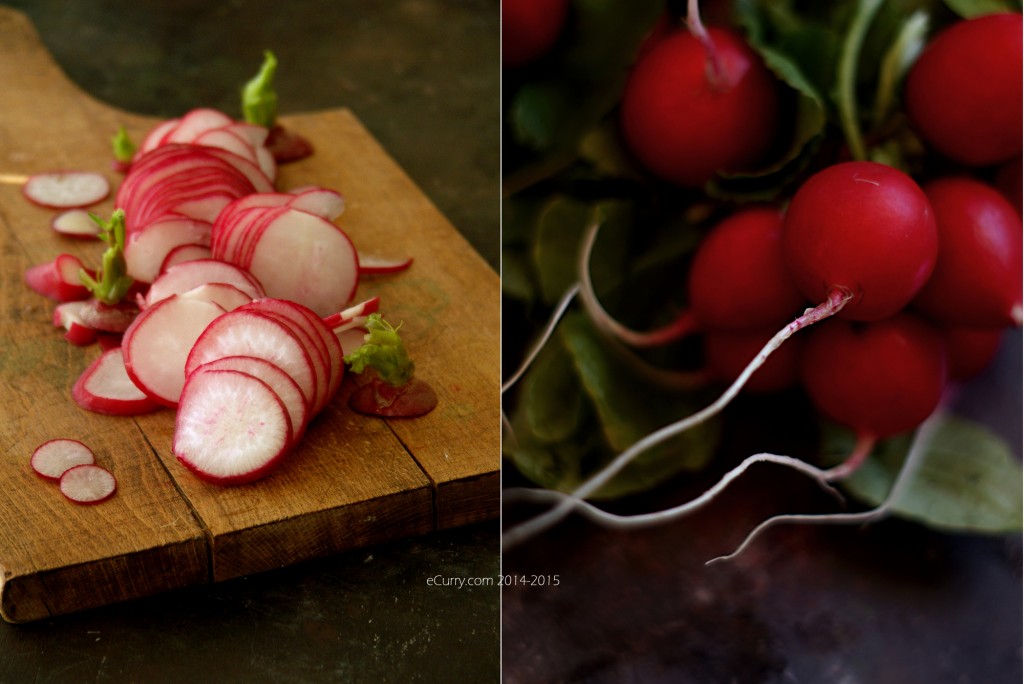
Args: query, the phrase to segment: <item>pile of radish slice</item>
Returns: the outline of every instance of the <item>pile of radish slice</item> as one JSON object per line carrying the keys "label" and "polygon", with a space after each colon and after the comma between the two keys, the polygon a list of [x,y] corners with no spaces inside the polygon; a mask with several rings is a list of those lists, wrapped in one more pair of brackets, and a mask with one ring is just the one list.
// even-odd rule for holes
{"label": "pile of radish slice", "polygon": [[[58,302],[53,321],[75,345],[102,343],[104,350],[75,382],[71,396],[81,408],[110,415],[137,415],[169,406],[177,410],[172,451],[197,477],[219,484],[247,483],[266,475],[302,437],[309,423],[338,392],[345,369],[344,355],[362,344],[367,317],[378,311],[377,297],[352,306],[361,274],[394,273],[410,267],[411,259],[370,259],[364,270],[352,241],[335,223],[346,207],[342,195],[331,189],[309,186],[282,193],[275,188],[278,160],[266,146],[268,129],[240,122],[212,109],[198,109],[158,125],[145,137],[115,194],[115,208],[124,212],[123,263],[135,284],[126,299],[110,305],[97,300],[80,282],[79,271],[99,277],[68,253],[29,269],[24,278],[32,289]],[[56,232],[73,237],[92,237],[100,232],[84,223],[82,207],[103,200],[87,172],[78,172],[69,180],[64,173],[34,175],[24,193],[38,205],[66,209],[51,224]],[[76,197],[72,185],[90,190]]]}

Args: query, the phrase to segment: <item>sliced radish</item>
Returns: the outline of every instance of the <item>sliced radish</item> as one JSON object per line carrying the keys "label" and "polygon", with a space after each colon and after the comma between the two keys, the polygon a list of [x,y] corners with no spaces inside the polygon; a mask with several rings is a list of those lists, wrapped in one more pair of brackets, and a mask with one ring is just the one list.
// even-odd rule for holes
{"label": "sliced radish", "polygon": [[299,192],[291,191],[295,196],[289,204],[291,207],[312,213],[323,217],[331,221],[335,220],[344,212],[345,204],[344,198],[339,192],[325,188],[313,187],[303,189]]}
{"label": "sliced radish", "polygon": [[154,401],[166,406],[176,407],[186,378],[185,365],[195,342],[213,321],[225,313],[221,307],[210,302],[173,295],[144,310],[124,334],[122,345],[126,370],[133,383]]}
{"label": "sliced radish", "polygon": [[277,162],[281,164],[297,161],[312,155],[314,151],[312,144],[302,136],[278,124],[272,127],[266,143],[267,148],[271,150]]}
{"label": "sliced radish", "polygon": [[211,370],[192,374],[185,385],[177,413],[172,448],[174,454],[181,463],[200,478],[217,484],[230,485],[253,481],[268,474],[287,452],[292,440],[288,413],[282,401],[266,382],[246,373],[230,370]]}
{"label": "sliced radish", "polygon": [[408,269],[412,265],[413,259],[411,256],[403,259],[390,259],[379,257],[369,256],[361,254],[359,257],[359,271],[360,275],[369,275],[390,274],[400,272]]}
{"label": "sliced radish", "polygon": [[209,245],[212,225],[208,222],[193,218],[168,216],[161,220],[150,223],[143,229],[130,233],[126,242],[124,253],[128,274],[137,280],[151,284],[160,273],[161,268],[169,253],[176,248],[185,245]]}
{"label": "sliced radish", "polygon": [[253,298],[234,285],[214,282],[202,285],[182,293],[180,297],[203,300],[217,304],[227,312],[252,302]]}
{"label": "sliced radish", "polygon": [[215,259],[208,259],[183,262],[168,269],[153,282],[146,295],[146,305],[151,306],[173,294],[181,294],[198,286],[215,282],[233,285],[254,299],[266,296],[266,292],[256,278],[246,271],[232,264]]}
{"label": "sliced radish", "polygon": [[401,387],[394,387],[374,377],[371,382],[364,384],[354,391],[349,400],[350,408],[365,415],[396,418],[409,418],[421,416],[431,411],[438,404],[438,398],[431,386],[421,379],[414,378]]}
{"label": "sliced radish", "polygon": [[70,209],[55,216],[51,223],[52,229],[59,234],[70,237],[91,239],[100,236],[101,229],[98,223],[92,219],[90,213],[83,209]]}
{"label": "sliced radish", "polygon": [[378,312],[380,302],[380,298],[375,296],[339,312],[333,313],[323,318],[323,321],[327,327],[337,332],[339,328],[343,328],[356,319],[362,317],[363,319],[370,314]]}
{"label": "sliced radish", "polygon": [[169,251],[166,256],[160,267],[158,275],[161,275],[174,265],[185,262],[212,258],[212,252],[209,246],[201,244],[182,244]]}
{"label": "sliced radish", "polygon": [[108,305],[95,299],[90,299],[85,302],[78,312],[83,324],[88,326],[97,331],[112,333],[122,333],[126,331],[139,313],[139,307],[128,299],[113,305]]}
{"label": "sliced radish", "polygon": [[53,261],[33,266],[26,270],[24,277],[26,283],[33,291],[57,302],[66,302],[86,299],[90,296],[90,292],[81,282],[79,274],[84,269],[84,265],[78,257],[70,254],[60,254]]}
{"label": "sliced radish", "polygon": [[60,491],[70,500],[79,504],[95,504],[105,500],[112,496],[116,490],[116,479],[109,471],[99,466],[91,464],[84,464],[75,466],[66,470],[60,478]]}
{"label": "sliced radish", "polygon": [[174,128],[170,130],[162,140],[162,144],[175,143],[192,143],[197,136],[201,135],[207,131],[233,124],[234,120],[229,115],[211,108],[197,108],[191,110],[184,115]]}
{"label": "sliced radish", "polygon": [[138,388],[127,373],[121,347],[116,347],[106,351],[94,360],[73,385],[72,396],[74,400],[80,407],[93,412],[111,415],[127,416],[148,413],[160,408],[160,404],[156,403]]}
{"label": "sliced radish", "polygon": [[66,209],[90,206],[103,200],[110,194],[111,186],[106,177],[99,173],[80,171],[58,171],[37,174],[30,177],[23,186],[23,194],[33,203],[47,208]]}
{"label": "sliced radish", "polygon": [[57,480],[71,467],[86,464],[92,464],[96,461],[94,454],[90,448],[78,440],[60,438],[50,440],[38,446],[32,454],[30,462],[33,469],[39,476],[49,480]]}
{"label": "sliced radish", "polygon": [[349,327],[343,330],[335,331],[338,340],[344,355],[350,354],[364,344],[367,331],[361,325]]}

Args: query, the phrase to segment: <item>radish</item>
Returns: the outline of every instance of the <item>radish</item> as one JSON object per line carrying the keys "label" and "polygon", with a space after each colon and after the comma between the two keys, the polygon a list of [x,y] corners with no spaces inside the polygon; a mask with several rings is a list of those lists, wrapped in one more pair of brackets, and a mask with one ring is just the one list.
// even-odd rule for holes
{"label": "radish", "polygon": [[126,370],[133,383],[154,401],[162,405],[173,407],[177,405],[186,377],[186,364],[194,344],[213,321],[225,313],[221,307],[210,302],[173,295],[143,310],[124,334],[122,345]]}
{"label": "radish", "polygon": [[268,474],[286,453],[292,441],[292,429],[287,411],[278,395],[264,381],[243,372],[228,370],[208,370],[191,373],[182,392],[180,405],[177,412],[172,448],[174,454],[181,463],[200,478],[220,485],[232,485],[250,482]]}
{"label": "radish", "polygon": [[504,0],[501,4],[501,32],[502,65],[507,68],[516,68],[525,66],[534,62],[551,50],[562,32],[569,13],[569,0]]}
{"label": "radish", "polygon": [[244,119],[247,123],[260,126],[268,130],[269,134],[265,144],[279,164],[293,162],[309,156],[314,152],[310,142],[301,136],[287,129],[277,122],[277,108],[278,98],[273,86],[273,81],[278,63],[275,55],[270,51],[264,51],[264,60],[258,73],[243,86],[241,102]]}
{"label": "radish", "polygon": [[67,209],[85,207],[99,203],[110,194],[110,184],[106,177],[95,172],[73,171],[57,171],[33,175],[26,181],[22,189],[26,198],[39,206],[56,209]]}
{"label": "radish", "polygon": [[116,492],[116,479],[108,470],[93,464],[84,464],[75,466],[66,470],[60,478],[59,483],[60,490],[64,496],[75,503],[82,504],[95,504],[107,500]]}
{"label": "radish", "polygon": [[[703,333],[703,350],[706,365],[718,380],[729,382],[734,381],[774,335],[775,328],[756,331],[734,331],[710,330]],[[796,385],[799,378],[800,357],[802,352],[802,338],[794,337],[787,344],[780,346],[751,377],[743,389],[753,393],[767,393],[776,392]]]}
{"label": "radish", "polygon": [[138,388],[127,373],[121,348],[117,347],[107,350],[95,359],[76,381],[72,388],[72,397],[79,406],[87,410],[98,413],[123,416],[138,415],[156,410],[161,406]]}
{"label": "radish", "polygon": [[1010,203],[994,188],[968,177],[946,177],[929,182],[924,189],[935,213],[941,247],[934,271],[914,300],[914,307],[943,324],[979,327],[998,327],[1022,324],[1022,219]]}
{"label": "radish", "polygon": [[85,269],[84,265],[78,257],[70,254],[61,253],[54,260],[33,266],[26,270],[24,277],[26,284],[35,292],[57,302],[67,302],[89,298],[90,292],[80,280],[80,275]]}
{"label": "radish", "polygon": [[96,299],[90,299],[85,302],[78,312],[80,318],[83,324],[88,326],[95,330],[110,333],[124,333],[135,319],[139,312],[138,306],[129,300],[112,305],[106,304]]}
{"label": "radish", "polygon": [[990,366],[998,353],[1005,331],[1001,328],[980,328],[961,326],[944,326],[940,330],[947,355],[949,376],[952,381],[965,382],[979,375]]}
{"label": "radish", "polygon": [[213,282],[195,287],[180,294],[181,297],[200,300],[215,303],[226,311],[231,311],[253,301],[252,297],[234,285],[218,282]]}
{"label": "radish", "polygon": [[185,217],[169,215],[146,225],[144,230],[137,230],[128,237],[125,247],[125,258],[127,266],[127,273],[136,280],[146,283],[152,283],[160,274],[169,254],[178,247],[189,245],[209,245],[212,228],[211,224],[205,221]]}
{"label": "radish", "polygon": [[1022,16],[1017,13],[997,13],[957,22],[936,35],[927,46],[907,76],[904,96],[908,117],[921,136],[940,153],[954,160],[973,166],[995,164],[1020,155],[1022,151],[1022,127],[1024,92],[1022,88]]}
{"label": "radish", "polygon": [[101,230],[100,225],[93,220],[89,212],[83,209],[70,209],[55,216],[51,224],[52,229],[59,234],[68,237],[92,239],[99,237]]}
{"label": "radish", "polygon": [[30,463],[34,472],[45,479],[57,481],[69,468],[79,465],[96,463],[94,453],[88,446],[77,440],[61,438],[50,440],[42,444],[35,449],[31,457]]}
{"label": "radish", "polygon": [[263,287],[251,274],[236,266],[216,259],[204,259],[180,263],[168,269],[153,282],[145,297],[145,306],[149,307],[174,294],[180,294],[209,283],[225,283],[235,287],[254,300],[267,295]]}
{"label": "radish", "polygon": [[61,303],[55,307],[53,320],[54,326],[65,329],[65,337],[68,341],[77,346],[88,346],[97,340],[97,330],[83,322],[82,310],[89,306],[89,302],[84,300]]}
{"label": "radish", "polygon": [[158,275],[165,273],[171,266],[188,261],[193,261],[212,258],[212,252],[209,246],[202,244],[182,244],[175,247],[168,252],[159,268]]}
{"label": "radish", "polygon": [[695,2],[691,1],[688,16],[690,32],[681,31],[663,38],[648,49],[633,67],[622,95],[620,112],[621,130],[627,147],[641,164],[659,177],[682,186],[700,187],[719,173],[749,170],[763,159],[778,134],[779,96],[776,78],[740,36],[730,30],[717,28],[705,29],[701,23]]}
{"label": "radish", "polygon": [[358,267],[360,275],[372,275],[391,274],[401,272],[411,267],[413,261],[412,257],[407,257],[403,259],[390,259],[379,257],[360,255]]}

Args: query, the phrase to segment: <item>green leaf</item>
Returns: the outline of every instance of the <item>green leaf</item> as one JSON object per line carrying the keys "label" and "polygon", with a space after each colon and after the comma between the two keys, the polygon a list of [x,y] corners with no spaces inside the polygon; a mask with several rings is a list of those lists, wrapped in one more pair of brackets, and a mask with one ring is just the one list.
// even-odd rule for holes
{"label": "green leaf", "polygon": [[1010,0],[944,0],[946,6],[961,17],[966,19],[999,12],[1021,12],[1021,3]]}
{"label": "green leaf", "polygon": [[396,327],[385,321],[379,313],[373,313],[368,318],[364,326],[367,331],[362,345],[344,357],[344,362],[349,364],[352,372],[360,373],[369,368],[374,369],[382,380],[395,387],[401,387],[410,381],[414,374],[414,364],[410,358],[398,333],[401,323]]}
{"label": "green leaf", "polygon": [[[1022,525],[1022,467],[1007,444],[984,426],[963,418],[951,416],[940,425],[917,474],[903,498],[895,504],[893,513],[943,531],[982,533],[1001,533],[1019,531]],[[880,504],[889,491],[909,448],[911,436],[906,435],[886,440],[879,444],[869,459],[844,485],[851,495],[872,506]],[[832,454],[847,454],[853,443],[853,433],[833,425],[826,428],[826,451]]]}

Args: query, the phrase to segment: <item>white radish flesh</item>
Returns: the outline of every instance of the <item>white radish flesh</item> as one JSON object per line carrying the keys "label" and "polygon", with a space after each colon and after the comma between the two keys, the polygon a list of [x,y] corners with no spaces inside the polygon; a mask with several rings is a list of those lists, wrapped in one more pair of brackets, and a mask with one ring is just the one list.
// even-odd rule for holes
{"label": "white radish flesh", "polygon": [[41,477],[51,480],[58,480],[69,468],[79,465],[95,463],[95,456],[90,448],[78,440],[59,438],[45,442],[35,449],[30,460],[32,469]]}
{"label": "white radish flesh", "polygon": [[89,212],[83,209],[70,209],[55,216],[51,223],[52,229],[59,234],[70,237],[91,239],[99,236],[101,228],[91,217]]}
{"label": "white radish flesh", "polygon": [[72,397],[79,406],[90,411],[103,414],[124,416],[137,415],[154,411],[161,406],[139,389],[130,378],[126,370],[122,349],[117,346],[106,351],[94,361],[81,375],[72,388]]}
{"label": "white radish flesh", "polygon": [[59,486],[62,493],[70,500],[79,504],[94,504],[106,500],[116,492],[116,479],[109,471],[99,466],[91,464],[84,464],[75,466],[67,470],[60,478]]}
{"label": "white radish flesh", "polygon": [[198,286],[214,282],[225,283],[235,286],[253,299],[265,296],[266,292],[257,280],[252,275],[235,265],[214,259],[183,262],[170,268],[153,282],[146,295],[146,305],[151,306],[174,294],[181,294]]}
{"label": "white radish flesh", "polygon": [[202,479],[222,485],[239,484],[252,481],[268,474],[286,452],[291,443],[291,430],[288,414],[281,400],[268,384],[251,375],[231,370],[213,370],[191,374],[185,386],[177,414],[172,448],[177,460]]}
{"label": "white radish flesh", "polygon": [[360,275],[371,275],[390,274],[400,272],[408,269],[412,264],[412,257],[393,259],[364,255],[360,255],[359,260],[359,269]]}
{"label": "white radish flesh", "polygon": [[172,266],[189,261],[193,261],[212,258],[212,252],[209,246],[202,244],[183,244],[172,249],[166,256],[159,269],[160,276]]}
{"label": "white radish flesh", "polygon": [[35,204],[48,208],[63,209],[86,207],[100,202],[109,195],[111,187],[106,177],[98,173],[79,171],[60,171],[32,175],[23,186],[23,194]]}
{"label": "white radish flesh", "polygon": [[170,217],[149,224],[143,229],[130,234],[126,242],[124,253],[128,274],[135,279],[145,283],[152,283],[159,275],[169,253],[180,246],[189,245],[209,245],[212,227],[210,223],[196,219],[181,217]]}
{"label": "white radish flesh", "polygon": [[226,311],[231,311],[253,301],[253,298],[232,284],[214,282],[205,284],[184,292],[180,296],[186,298],[202,300],[216,304]]}

